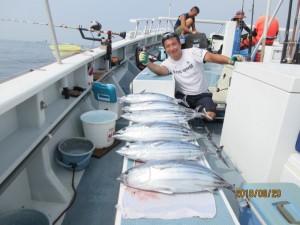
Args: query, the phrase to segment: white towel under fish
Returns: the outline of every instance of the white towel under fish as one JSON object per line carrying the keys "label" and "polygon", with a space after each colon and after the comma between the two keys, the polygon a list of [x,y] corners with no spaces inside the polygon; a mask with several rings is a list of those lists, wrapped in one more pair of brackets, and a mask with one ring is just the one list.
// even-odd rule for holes
{"label": "white towel under fish", "polygon": [[209,192],[205,192],[185,194],[178,194],[170,195],[147,191],[143,191],[128,187],[122,187],[125,189],[124,194],[122,199],[116,207],[121,213],[123,218],[128,219],[150,218],[169,219],[176,219],[193,217],[208,218],[213,218],[216,214],[216,207],[214,198],[213,194]]}
{"label": "white towel under fish", "polygon": [[146,191],[140,190],[123,185],[121,187],[120,198],[116,207],[120,211],[123,218],[128,219],[153,218],[164,219],[175,219],[195,217],[206,218],[213,218],[216,214],[216,208],[215,201],[213,193],[209,192],[200,192],[184,194],[165,194],[156,192]]}

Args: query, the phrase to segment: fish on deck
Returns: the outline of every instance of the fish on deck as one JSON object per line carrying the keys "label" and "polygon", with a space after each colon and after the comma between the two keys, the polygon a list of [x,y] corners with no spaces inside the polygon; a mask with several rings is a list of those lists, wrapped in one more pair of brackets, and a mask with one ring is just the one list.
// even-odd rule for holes
{"label": "fish on deck", "polygon": [[196,162],[186,161],[151,161],[151,162],[140,164],[127,170],[126,172],[122,173],[119,179],[121,183],[127,186],[138,189],[163,193],[168,194],[172,194],[189,193],[207,191],[212,192],[217,189],[224,188],[234,191],[234,186],[229,183],[214,171]]}

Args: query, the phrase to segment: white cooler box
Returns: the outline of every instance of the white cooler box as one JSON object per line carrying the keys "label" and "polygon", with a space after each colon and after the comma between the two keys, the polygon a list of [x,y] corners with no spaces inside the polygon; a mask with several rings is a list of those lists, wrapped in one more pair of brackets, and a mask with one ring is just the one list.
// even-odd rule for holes
{"label": "white cooler box", "polygon": [[[175,80],[173,76],[174,75],[160,76],[156,75],[147,68],[144,69],[144,70],[139,73],[133,81],[132,85],[132,89],[133,93],[140,93],[144,91],[146,92],[150,92],[164,94],[170,97],[174,97],[175,91]],[[160,64],[160,62],[156,62],[154,63]]]}
{"label": "white cooler box", "polygon": [[287,162],[284,165],[280,180],[282,182],[288,182],[296,184],[300,187],[300,153],[297,153],[297,152],[290,155]]}

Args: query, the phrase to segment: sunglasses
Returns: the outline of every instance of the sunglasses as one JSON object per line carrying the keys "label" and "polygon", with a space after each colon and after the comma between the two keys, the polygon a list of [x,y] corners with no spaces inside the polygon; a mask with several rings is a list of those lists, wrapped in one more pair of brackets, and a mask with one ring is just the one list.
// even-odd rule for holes
{"label": "sunglasses", "polygon": [[163,42],[169,39],[174,37],[179,38],[179,36],[175,33],[166,33],[168,34],[164,34],[162,37],[162,42],[165,43]]}

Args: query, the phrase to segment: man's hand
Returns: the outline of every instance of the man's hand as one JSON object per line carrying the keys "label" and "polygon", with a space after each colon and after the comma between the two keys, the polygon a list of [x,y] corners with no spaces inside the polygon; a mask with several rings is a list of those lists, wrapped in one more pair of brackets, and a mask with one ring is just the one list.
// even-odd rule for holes
{"label": "man's hand", "polygon": [[139,60],[143,65],[147,66],[149,62],[149,60],[148,53],[145,51],[141,51],[143,52],[140,52],[139,56]]}
{"label": "man's hand", "polygon": [[240,62],[244,61],[244,57],[242,55],[236,54],[238,55],[232,55],[230,59],[228,61],[229,64],[234,65],[236,61]]}

